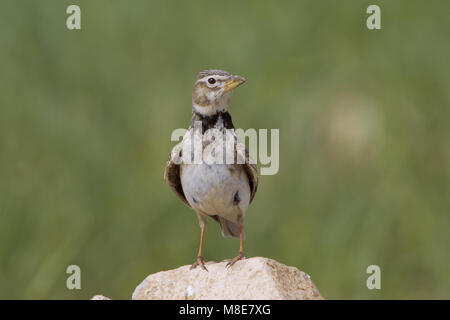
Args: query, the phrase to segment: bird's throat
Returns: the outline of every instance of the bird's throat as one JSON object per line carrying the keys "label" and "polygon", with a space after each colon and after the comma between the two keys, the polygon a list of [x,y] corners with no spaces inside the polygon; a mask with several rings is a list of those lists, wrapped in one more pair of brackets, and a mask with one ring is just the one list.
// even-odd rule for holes
{"label": "bird's throat", "polygon": [[196,121],[202,121],[202,134],[206,132],[208,129],[215,128],[234,129],[234,127],[231,116],[227,111],[218,111],[212,115],[203,115],[195,111],[193,111],[191,126],[194,127]]}

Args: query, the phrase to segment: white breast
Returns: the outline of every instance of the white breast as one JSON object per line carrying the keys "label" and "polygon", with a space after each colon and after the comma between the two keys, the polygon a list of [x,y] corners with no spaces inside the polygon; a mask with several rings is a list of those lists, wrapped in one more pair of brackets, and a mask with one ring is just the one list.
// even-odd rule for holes
{"label": "white breast", "polygon": [[185,196],[192,208],[198,212],[209,215],[218,215],[223,217],[230,221],[237,222],[238,215],[244,215],[248,207],[250,199],[250,189],[248,177],[242,165],[235,165],[217,164],[209,165],[205,164],[185,164],[181,165],[181,182]]}

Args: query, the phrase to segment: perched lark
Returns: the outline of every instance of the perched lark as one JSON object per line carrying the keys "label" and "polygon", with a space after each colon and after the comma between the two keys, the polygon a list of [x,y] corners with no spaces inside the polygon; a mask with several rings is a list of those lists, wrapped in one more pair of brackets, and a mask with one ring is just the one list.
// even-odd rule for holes
{"label": "perched lark", "polygon": [[[228,262],[227,266],[231,266],[237,261],[244,258],[243,249],[244,229],[244,218],[246,210],[253,199],[257,189],[258,179],[257,169],[250,159],[244,144],[237,139],[231,117],[227,110],[233,90],[246,81],[243,77],[233,75],[228,72],[219,70],[206,70],[199,73],[193,89],[192,100],[192,120],[188,132],[180,143],[174,147],[166,166],[164,176],[165,180],[179,198],[197,213],[201,229],[200,244],[197,258],[191,268],[199,266],[206,270],[202,253],[204,235],[208,216],[217,221],[220,225],[223,236],[240,237],[240,244],[239,255]],[[204,161],[199,164],[174,161],[174,155],[182,156],[183,146],[188,140],[195,123],[200,123],[201,133],[203,134],[210,129],[230,132],[235,136],[231,144],[224,144],[226,149],[224,153],[231,152],[234,159],[233,163],[225,162],[208,164]],[[202,142],[204,146],[220,143],[213,138]],[[235,161],[240,156],[242,161]]]}

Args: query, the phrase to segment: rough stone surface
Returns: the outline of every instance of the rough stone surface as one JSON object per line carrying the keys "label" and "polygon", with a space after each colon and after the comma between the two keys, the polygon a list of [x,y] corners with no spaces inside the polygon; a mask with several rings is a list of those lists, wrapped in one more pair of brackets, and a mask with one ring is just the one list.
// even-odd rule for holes
{"label": "rough stone surface", "polygon": [[198,300],[209,299],[291,299],[305,300],[310,299],[323,299],[318,290],[307,274],[294,267],[289,267],[269,258],[255,257],[236,262],[231,268],[226,268],[226,261],[220,262],[206,262],[208,272],[198,267],[192,271],[188,265],[172,270],[159,272],[148,276],[134,291],[132,298],[138,300],[150,300],[159,299],[163,300],[176,299]]}

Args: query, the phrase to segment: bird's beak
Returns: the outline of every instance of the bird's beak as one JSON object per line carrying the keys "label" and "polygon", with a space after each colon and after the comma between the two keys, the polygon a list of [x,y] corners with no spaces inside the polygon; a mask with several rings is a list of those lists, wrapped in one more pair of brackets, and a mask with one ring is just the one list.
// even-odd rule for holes
{"label": "bird's beak", "polygon": [[242,84],[246,81],[243,77],[237,76],[233,76],[225,83],[225,87],[224,94],[233,90],[237,87]]}

